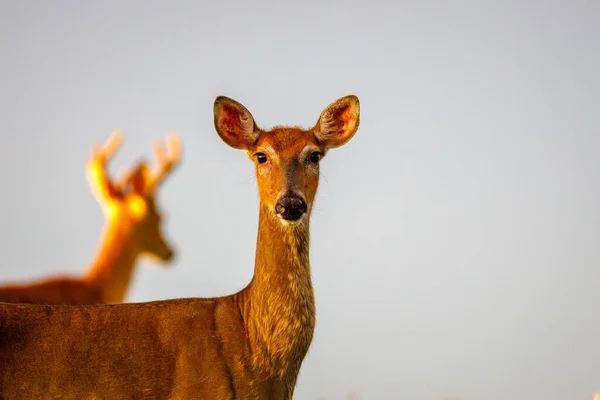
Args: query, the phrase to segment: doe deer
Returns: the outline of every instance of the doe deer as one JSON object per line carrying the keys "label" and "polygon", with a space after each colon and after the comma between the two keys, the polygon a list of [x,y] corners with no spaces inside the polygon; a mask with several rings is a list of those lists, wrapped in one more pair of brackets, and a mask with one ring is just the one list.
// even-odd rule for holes
{"label": "doe deer", "polygon": [[337,100],[325,108],[314,128],[276,127],[269,131],[258,128],[250,112],[238,102],[223,96],[216,98],[214,105],[214,123],[219,136],[231,147],[244,150],[254,162],[260,198],[258,232],[254,276],[248,285],[238,292],[224,297],[176,299],[143,303],[89,306],[55,306],[0,304],[0,399],[170,399],[291,399],[301,365],[312,341],[315,324],[315,306],[309,260],[309,219],[319,180],[319,163],[327,150],[344,144],[352,138],[359,126],[359,99],[352,95]]}
{"label": "doe deer", "polygon": [[161,228],[161,216],[156,206],[154,196],[157,186],[178,163],[180,156],[180,144],[177,135],[170,135],[167,140],[170,155],[167,155],[161,143],[155,142],[154,149],[157,160],[156,171],[151,171],[146,161],[140,161],[132,171],[123,173],[117,180],[113,181],[108,177],[107,164],[123,141],[123,133],[115,133],[105,143],[103,147],[95,145],[86,166],[86,175],[93,194],[103,209],[106,221],[97,253],[87,273],[82,277],[56,277],[29,283],[7,284],[0,286],[0,302],[47,304],[91,304],[120,303],[124,301],[133,275],[135,265],[140,255],[147,255],[157,259],[164,265],[174,257],[174,249],[165,241]]}

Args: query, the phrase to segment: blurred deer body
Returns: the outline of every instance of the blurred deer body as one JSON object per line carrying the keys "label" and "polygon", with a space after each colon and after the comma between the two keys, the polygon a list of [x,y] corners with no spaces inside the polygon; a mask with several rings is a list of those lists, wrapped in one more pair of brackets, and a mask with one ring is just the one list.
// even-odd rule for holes
{"label": "blurred deer body", "polygon": [[48,279],[19,284],[6,284],[0,287],[0,302],[46,304],[92,304],[119,303],[124,301],[131,281],[136,263],[140,255],[150,255],[166,264],[173,256],[174,252],[163,237],[160,224],[160,215],[154,202],[154,189],[179,160],[180,152],[178,138],[172,135],[169,139],[171,153],[168,158],[159,142],[154,145],[158,161],[158,171],[151,173],[146,163],[141,161],[133,171],[122,175],[118,181],[113,182],[108,176],[106,165],[121,144],[123,137],[121,133],[111,135],[103,147],[95,146],[86,166],[86,174],[91,190],[104,211],[106,221],[97,253],[87,273],[82,277],[56,277]]}
{"label": "blurred deer body", "polygon": [[322,113],[315,127],[311,129],[276,127],[269,131],[258,129],[250,113],[244,106],[226,97],[217,97],[214,107],[215,127],[222,140],[232,147],[244,150],[255,163],[260,199],[260,206],[254,276],[249,284],[239,292],[225,297],[179,299],[133,304],[85,306],[51,306],[0,304],[0,397],[6,400],[50,398],[73,399],[228,399],[292,399],[298,373],[312,340],[315,324],[315,305],[309,262],[309,218],[319,179],[319,163],[327,149],[343,145],[353,137],[359,125],[359,102],[355,96],[346,96],[329,105]]}

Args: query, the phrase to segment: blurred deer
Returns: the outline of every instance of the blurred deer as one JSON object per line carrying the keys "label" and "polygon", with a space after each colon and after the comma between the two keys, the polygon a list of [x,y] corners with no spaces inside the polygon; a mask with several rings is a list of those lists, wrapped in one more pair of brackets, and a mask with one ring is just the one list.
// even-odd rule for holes
{"label": "blurred deer", "polygon": [[174,135],[168,137],[169,154],[167,155],[161,142],[155,142],[154,149],[157,160],[157,167],[152,171],[146,162],[140,161],[131,172],[124,172],[116,182],[109,178],[107,164],[123,141],[123,134],[115,133],[106,142],[103,147],[95,145],[86,166],[86,175],[93,194],[103,210],[106,220],[97,254],[84,277],[56,277],[36,282],[0,286],[0,302],[48,304],[87,304],[120,303],[124,301],[134,272],[134,268],[141,255],[149,255],[165,264],[173,258],[175,252],[165,240],[161,231],[161,216],[155,204],[155,192],[158,186],[180,161],[180,145],[178,137]]}
{"label": "blurred deer", "polygon": [[238,102],[221,95],[214,102],[214,126],[223,141],[231,147],[244,150],[255,165],[260,200],[257,244],[253,279],[239,292],[224,297],[179,299],[133,304],[85,306],[55,306],[0,304],[0,397],[5,400],[50,398],[73,399],[168,399],[175,400],[292,399],[299,370],[312,341],[315,324],[315,305],[309,258],[310,216],[319,181],[320,162],[328,149],[342,146],[353,137],[359,126],[359,102],[357,96],[347,96],[332,103],[322,112],[315,126],[309,130],[293,127],[276,127],[269,131],[258,128],[250,112]]}

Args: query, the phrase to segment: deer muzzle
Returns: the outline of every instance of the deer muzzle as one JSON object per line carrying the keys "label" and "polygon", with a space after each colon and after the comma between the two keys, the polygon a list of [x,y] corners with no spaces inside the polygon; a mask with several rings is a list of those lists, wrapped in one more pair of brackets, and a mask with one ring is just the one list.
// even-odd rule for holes
{"label": "deer muzzle", "polygon": [[296,221],[300,219],[304,214],[307,210],[307,205],[305,200],[301,196],[294,194],[288,194],[281,197],[277,202],[275,206],[275,210],[278,215],[285,220],[290,221]]}

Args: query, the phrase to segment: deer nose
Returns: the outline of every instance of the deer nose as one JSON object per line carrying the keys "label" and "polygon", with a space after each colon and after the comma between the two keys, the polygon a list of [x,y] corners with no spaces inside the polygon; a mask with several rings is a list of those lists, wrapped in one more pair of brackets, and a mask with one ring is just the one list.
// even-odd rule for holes
{"label": "deer nose", "polygon": [[301,198],[297,196],[285,196],[280,199],[277,203],[275,207],[276,213],[286,220],[291,221],[295,221],[299,219],[306,212],[307,208],[306,202]]}

